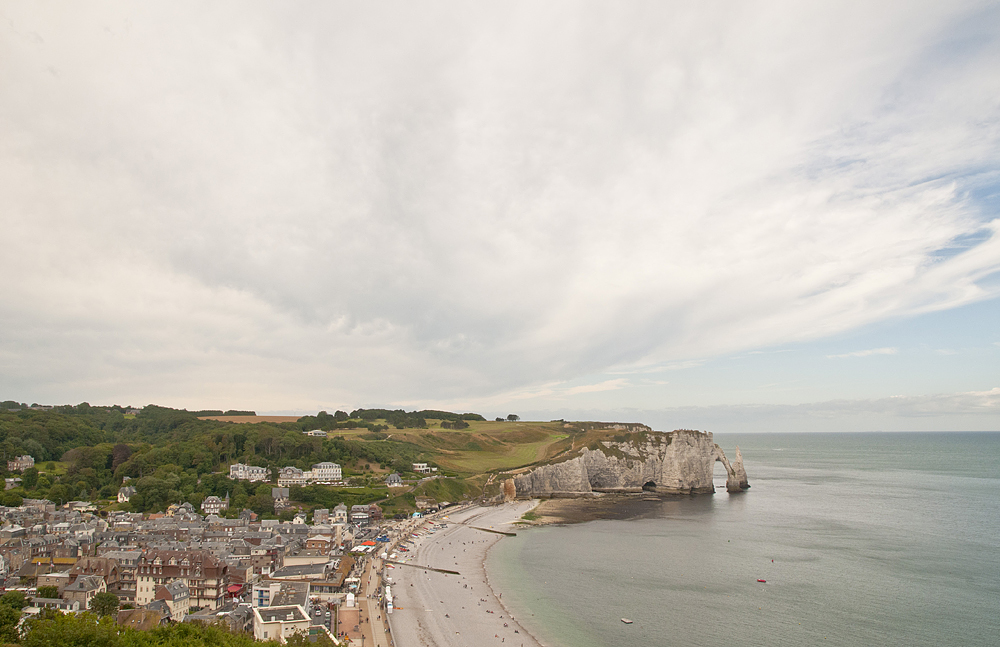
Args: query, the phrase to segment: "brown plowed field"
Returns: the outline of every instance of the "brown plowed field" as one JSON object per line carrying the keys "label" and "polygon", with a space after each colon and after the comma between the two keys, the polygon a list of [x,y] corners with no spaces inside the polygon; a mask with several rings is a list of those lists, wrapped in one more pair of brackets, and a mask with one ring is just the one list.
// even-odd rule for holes
{"label": "brown plowed field", "polygon": [[273,423],[294,422],[298,420],[301,416],[207,416],[198,418],[202,420],[212,420],[224,422],[243,423],[254,423],[269,422]]}

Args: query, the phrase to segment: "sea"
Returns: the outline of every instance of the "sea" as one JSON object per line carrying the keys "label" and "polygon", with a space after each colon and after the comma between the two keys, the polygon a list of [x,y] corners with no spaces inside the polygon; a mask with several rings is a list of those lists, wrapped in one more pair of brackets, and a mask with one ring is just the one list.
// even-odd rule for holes
{"label": "sea", "polygon": [[1000,646],[1000,433],[921,433],[849,433],[715,434],[715,440],[731,458],[737,444],[742,452],[751,488],[743,494],[726,494],[724,469],[717,463],[715,495],[677,496],[624,503],[618,519],[520,529],[516,537],[504,538],[490,551],[487,566],[493,588],[502,592],[504,605],[547,647],[780,645],[906,646]]}

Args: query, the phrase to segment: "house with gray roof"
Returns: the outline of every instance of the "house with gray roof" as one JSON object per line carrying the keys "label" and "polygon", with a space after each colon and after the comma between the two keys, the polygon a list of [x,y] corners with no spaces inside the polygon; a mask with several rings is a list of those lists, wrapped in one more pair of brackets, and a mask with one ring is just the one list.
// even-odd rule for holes
{"label": "house with gray roof", "polygon": [[177,622],[182,622],[190,607],[190,593],[189,588],[186,583],[181,580],[175,580],[167,584],[158,587],[153,601],[163,601],[167,606],[170,612],[169,616],[172,621]]}
{"label": "house with gray roof", "polygon": [[89,609],[91,600],[99,593],[107,591],[106,583],[102,577],[96,576],[80,576],[75,581],[64,588],[62,594],[64,600],[77,601],[82,609]]}

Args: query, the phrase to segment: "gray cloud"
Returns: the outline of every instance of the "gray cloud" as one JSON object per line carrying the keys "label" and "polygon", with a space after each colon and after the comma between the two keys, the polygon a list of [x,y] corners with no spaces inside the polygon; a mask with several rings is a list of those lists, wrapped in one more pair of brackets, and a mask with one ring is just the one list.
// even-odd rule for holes
{"label": "gray cloud", "polygon": [[[225,3],[142,6],[115,3],[59,7],[3,3],[0,102],[0,217],[8,244],[0,263],[2,389],[55,399],[125,397],[194,406],[217,403],[278,408],[418,401],[489,402],[596,372],[692,361],[728,352],[826,336],[889,317],[947,308],[995,295],[978,282],[1000,268],[1000,222],[983,213],[973,195],[998,169],[996,12],[983,3],[792,6],[764,3],[676,6],[559,3],[483,6]],[[986,232],[972,248],[944,258],[934,253],[971,232]]]}

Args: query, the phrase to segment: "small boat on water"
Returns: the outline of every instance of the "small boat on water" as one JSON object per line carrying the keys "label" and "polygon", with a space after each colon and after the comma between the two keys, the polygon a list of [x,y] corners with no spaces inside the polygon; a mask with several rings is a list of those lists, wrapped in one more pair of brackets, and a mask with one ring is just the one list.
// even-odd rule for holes
{"label": "small boat on water", "polygon": [[632,624],[633,622],[633,620],[625,618],[621,618],[621,621],[626,624]]}
{"label": "small boat on water", "polygon": [[766,583],[766,580],[764,579],[757,579],[757,582],[762,583]]}

